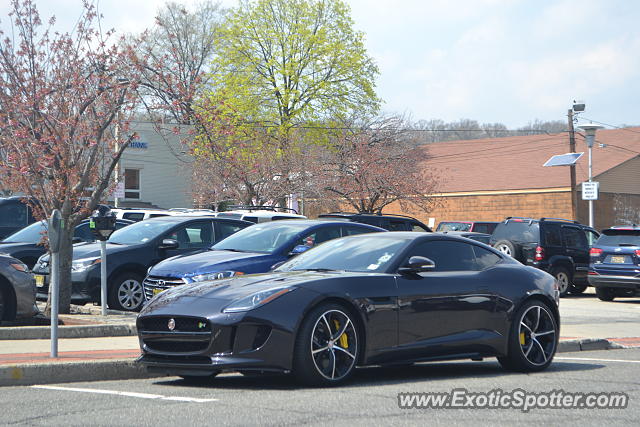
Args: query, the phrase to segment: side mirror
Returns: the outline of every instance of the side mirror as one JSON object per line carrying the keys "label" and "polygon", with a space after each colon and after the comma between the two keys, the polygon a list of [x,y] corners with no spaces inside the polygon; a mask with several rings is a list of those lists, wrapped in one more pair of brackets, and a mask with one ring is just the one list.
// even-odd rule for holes
{"label": "side mirror", "polygon": [[310,249],[310,247],[305,245],[298,245],[293,248],[293,250],[287,255],[291,256],[295,256],[300,254]]}
{"label": "side mirror", "polygon": [[411,273],[417,273],[422,272],[431,271],[435,269],[435,262],[429,258],[418,256],[412,256],[405,265],[399,268],[399,272],[404,274]]}
{"label": "side mirror", "polygon": [[159,245],[159,249],[176,249],[179,247],[179,243],[177,240],[173,239],[163,239],[161,244]]}

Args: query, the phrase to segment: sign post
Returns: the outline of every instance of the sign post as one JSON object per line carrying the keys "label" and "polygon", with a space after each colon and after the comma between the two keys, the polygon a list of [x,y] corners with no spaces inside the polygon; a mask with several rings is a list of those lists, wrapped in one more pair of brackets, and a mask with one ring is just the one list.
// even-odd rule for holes
{"label": "sign post", "polygon": [[51,308],[51,352],[50,357],[54,358],[58,358],[58,324],[59,302],[59,279],[60,275],[59,258],[59,254],[61,235],[63,224],[60,211],[55,209],[52,213],[48,221],[48,232],[49,248],[51,253],[50,276]]}

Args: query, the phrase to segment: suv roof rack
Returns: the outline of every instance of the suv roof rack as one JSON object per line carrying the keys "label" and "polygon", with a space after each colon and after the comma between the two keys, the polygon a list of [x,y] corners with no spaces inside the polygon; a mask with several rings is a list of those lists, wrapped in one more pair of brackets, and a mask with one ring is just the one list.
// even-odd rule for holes
{"label": "suv roof rack", "polygon": [[230,210],[250,210],[248,211],[257,210],[266,210],[275,212],[279,212],[278,210],[288,211],[293,213],[299,215],[299,212],[295,209],[283,207],[278,207],[263,205],[229,205],[228,208]]}
{"label": "suv roof rack", "polygon": [[416,218],[411,216],[401,214],[397,214],[375,213],[368,213],[346,212],[338,211],[336,212],[331,212],[323,214],[320,214],[319,217],[323,216],[324,215],[367,215],[376,216],[401,217],[416,220],[418,220]]}
{"label": "suv roof rack", "polygon": [[567,219],[561,218],[554,218],[544,217],[539,220],[541,221],[561,221],[568,222],[576,224],[580,224],[578,221],[574,220]]}

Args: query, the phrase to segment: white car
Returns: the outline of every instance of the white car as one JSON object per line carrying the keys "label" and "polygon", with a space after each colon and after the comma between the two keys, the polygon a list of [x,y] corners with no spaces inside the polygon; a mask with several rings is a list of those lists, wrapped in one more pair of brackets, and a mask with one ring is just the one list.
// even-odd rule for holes
{"label": "white car", "polygon": [[306,216],[288,212],[279,212],[274,209],[260,209],[242,208],[242,209],[220,212],[216,213],[218,218],[224,218],[239,219],[256,223],[260,223],[278,220],[291,219],[306,219]]}
{"label": "white car", "polygon": [[181,212],[177,212],[161,209],[133,208],[113,208],[110,212],[114,213],[118,219],[126,219],[136,221],[146,220],[146,219],[164,216],[171,216],[175,215],[182,214]]}

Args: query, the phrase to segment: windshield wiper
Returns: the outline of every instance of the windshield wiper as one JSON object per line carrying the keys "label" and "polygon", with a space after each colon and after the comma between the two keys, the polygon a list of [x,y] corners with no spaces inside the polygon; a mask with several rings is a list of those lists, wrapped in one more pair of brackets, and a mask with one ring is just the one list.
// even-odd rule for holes
{"label": "windshield wiper", "polygon": [[325,272],[340,271],[338,270],[326,268],[308,268],[306,269],[300,269],[303,271],[310,271],[321,272]]}
{"label": "windshield wiper", "polygon": [[230,249],[224,248],[226,249],[221,249],[224,250],[234,252],[245,252],[247,251],[236,249]]}

